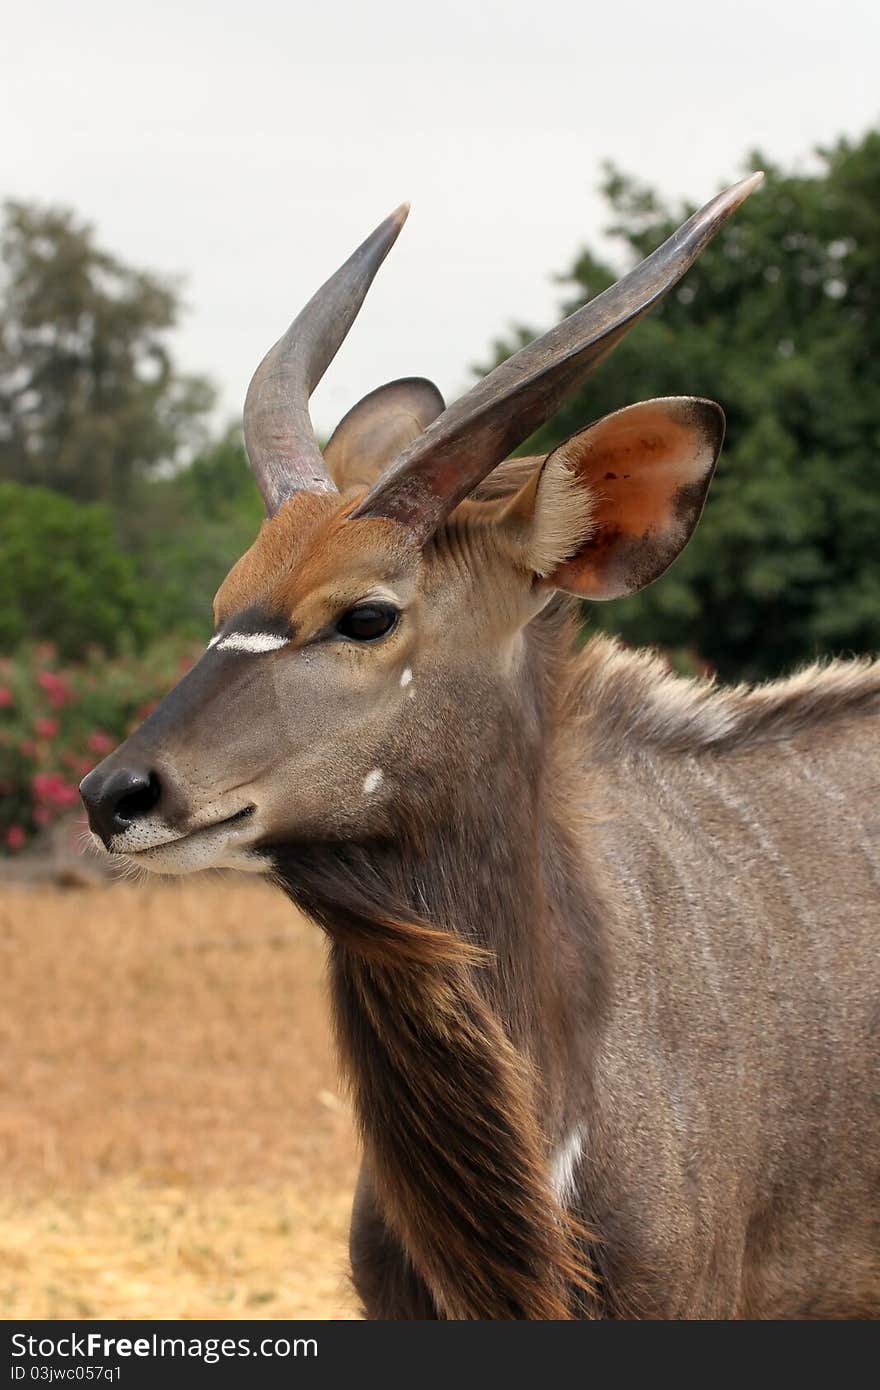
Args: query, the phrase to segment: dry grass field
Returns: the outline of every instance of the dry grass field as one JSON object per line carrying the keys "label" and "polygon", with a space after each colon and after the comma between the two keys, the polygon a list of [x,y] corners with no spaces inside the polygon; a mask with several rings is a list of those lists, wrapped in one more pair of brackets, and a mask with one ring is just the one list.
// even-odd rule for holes
{"label": "dry grass field", "polygon": [[356,1310],[344,1275],[347,1225],[356,1166],[351,1120],[333,1066],[323,985],[323,942],[275,890],[249,880],[214,878],[180,883],[65,890],[3,886],[0,898],[0,1316],[40,1318],[354,1317]]}

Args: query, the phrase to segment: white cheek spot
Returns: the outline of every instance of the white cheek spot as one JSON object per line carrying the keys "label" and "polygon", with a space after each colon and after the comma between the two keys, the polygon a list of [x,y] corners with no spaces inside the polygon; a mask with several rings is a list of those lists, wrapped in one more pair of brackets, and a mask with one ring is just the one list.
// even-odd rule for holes
{"label": "white cheek spot", "polygon": [[363,783],[363,791],[368,794],[375,792],[384,780],[384,773],[379,769],[373,769],[366,776]]}
{"label": "white cheek spot", "polygon": [[406,668],[402,673],[400,680],[401,689],[406,687],[412,682],[412,671],[410,668]]}
{"label": "white cheek spot", "polygon": [[211,638],[207,645],[207,649],[213,648],[220,640],[219,634]]}
{"label": "white cheek spot", "polygon": [[219,650],[228,650],[251,654],[260,654],[280,649],[288,644],[289,639],[276,634],[266,633],[230,633],[223,637],[212,641],[209,646],[216,644]]}

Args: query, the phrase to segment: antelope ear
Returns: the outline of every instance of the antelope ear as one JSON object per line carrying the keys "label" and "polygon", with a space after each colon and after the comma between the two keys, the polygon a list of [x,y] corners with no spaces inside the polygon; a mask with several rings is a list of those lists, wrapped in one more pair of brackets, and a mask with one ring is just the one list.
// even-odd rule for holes
{"label": "antelope ear", "polygon": [[370,486],[387,466],[444,411],[445,403],[439,390],[428,379],[404,378],[381,386],[367,395],[347,413],[334,432],[323,453],[330,473],[340,492],[354,486]]}
{"label": "antelope ear", "polygon": [[512,502],[522,527],[531,509],[527,543],[529,567],[552,586],[591,600],[607,600],[635,593],[662,575],[688,542],[699,520],[724,436],[724,414],[716,403],[698,398],[676,397],[648,401],[613,413],[571,437],[548,456],[541,469]]}

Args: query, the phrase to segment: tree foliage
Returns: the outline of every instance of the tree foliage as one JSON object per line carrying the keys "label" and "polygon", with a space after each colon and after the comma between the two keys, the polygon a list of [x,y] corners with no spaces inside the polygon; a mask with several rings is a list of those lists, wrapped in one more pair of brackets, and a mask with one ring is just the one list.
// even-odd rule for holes
{"label": "tree foliage", "polygon": [[[667,575],[639,596],[590,609],[590,620],[631,640],[693,650],[728,677],[772,675],[821,653],[876,650],[880,639],[880,245],[880,131],[856,143],[844,141],[818,154],[816,172],[789,174],[756,154],[747,167],[764,167],[767,182],[737,213],[673,294],[640,323],[579,394],[528,444],[545,451],[596,418],[635,399],[691,393],[719,400],[727,413],[727,441],[702,522],[692,543]],[[610,167],[603,182],[616,236],[630,264],[647,254],[693,209],[671,209],[652,191]],[[564,276],[568,314],[617,278],[609,264],[586,248]],[[533,334],[521,328],[496,348],[498,362]]]}
{"label": "tree foliage", "polygon": [[207,640],[212,627],[212,598],[229,568],[253,542],[265,512],[246,456],[240,430],[232,429],[201,452],[188,467],[171,477],[140,483],[128,525],[131,544],[145,590],[151,595],[155,620],[162,632],[171,630]]}
{"label": "tree foliage", "polygon": [[97,244],[93,230],[69,211],[7,201],[0,238],[2,273],[2,326],[0,330],[0,479],[49,486],[81,500],[107,500],[120,507],[128,500],[134,477],[182,460],[201,439],[203,415],[213,402],[213,391],[203,378],[181,374],[175,366],[166,340],[179,315],[179,289],[174,283],[124,264]]}
{"label": "tree foliage", "polygon": [[24,641],[50,640],[67,660],[96,644],[110,652],[155,633],[175,632],[201,638],[210,629],[212,596],[226,570],[253,538],[262,512],[238,430],[209,441],[204,421],[214,395],[206,380],[178,372],[167,342],[181,308],[176,283],[124,264],[101,248],[92,229],[68,211],[7,202],[0,240],[2,315],[0,341],[0,650],[11,650]]}
{"label": "tree foliage", "polygon": [[117,544],[111,513],[103,504],[81,504],[44,488],[0,482],[0,651],[7,652],[30,640],[52,641],[63,658],[72,658],[94,644],[110,651],[138,642],[156,629],[147,597],[138,581],[135,563]]}

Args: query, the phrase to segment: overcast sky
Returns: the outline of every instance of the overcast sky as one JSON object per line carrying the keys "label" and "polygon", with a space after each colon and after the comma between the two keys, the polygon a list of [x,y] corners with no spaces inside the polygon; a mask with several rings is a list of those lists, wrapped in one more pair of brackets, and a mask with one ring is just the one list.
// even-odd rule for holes
{"label": "overcast sky", "polygon": [[845,133],[859,135],[879,117],[880,6],[876,0],[681,0],[674,6],[642,0],[433,0],[369,0],[365,4],[286,0],[154,0],[140,7],[114,0],[6,7],[1,95],[3,195],[67,203],[94,222],[105,245],[137,265],[186,275],[187,314],[175,341],[182,365],[211,374],[221,389],[224,414],[238,414],[255,363],[310,294],[388,211],[409,198],[413,212],[350,337],[315,397],[314,419],[326,430],[358,396],[382,381],[405,374],[431,375],[451,398],[468,382],[468,369],[511,320],[548,323],[560,296],[551,274],[568,266],[581,242],[598,237],[606,215],[595,189],[606,157],[672,196],[703,200],[742,172],[744,156],[757,144],[779,162],[804,164],[812,146]]}

